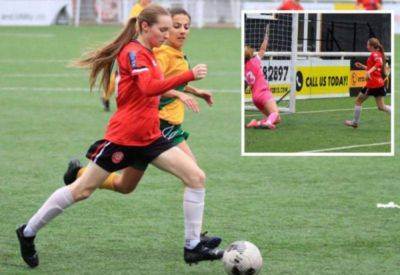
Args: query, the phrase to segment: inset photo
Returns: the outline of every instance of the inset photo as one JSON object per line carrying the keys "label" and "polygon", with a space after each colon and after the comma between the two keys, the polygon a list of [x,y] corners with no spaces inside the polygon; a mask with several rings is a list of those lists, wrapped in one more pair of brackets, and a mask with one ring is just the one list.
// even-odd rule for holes
{"label": "inset photo", "polygon": [[372,13],[360,12],[298,12],[256,11],[242,11],[242,128],[241,151],[244,156],[280,155],[307,156],[321,155],[366,156],[394,156],[394,55],[393,14],[389,12]]}

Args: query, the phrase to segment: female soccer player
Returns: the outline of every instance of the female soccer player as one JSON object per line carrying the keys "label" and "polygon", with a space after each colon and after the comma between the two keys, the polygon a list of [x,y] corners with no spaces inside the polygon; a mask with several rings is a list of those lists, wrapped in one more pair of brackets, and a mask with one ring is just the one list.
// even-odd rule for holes
{"label": "female soccer player", "polygon": [[359,124],[362,107],[363,102],[371,95],[375,97],[376,104],[379,110],[384,112],[391,113],[391,108],[389,105],[385,105],[383,97],[386,95],[385,83],[383,78],[384,70],[384,65],[386,64],[386,60],[383,47],[380,42],[377,38],[370,38],[367,43],[367,48],[371,53],[367,61],[367,65],[364,65],[359,62],[354,63],[356,67],[366,70],[366,76],[367,82],[365,87],[361,91],[356,98],[355,103],[354,112],[354,116],[353,120],[346,120],[345,125],[350,127],[357,128]]}
{"label": "female soccer player", "polygon": [[99,74],[102,73],[101,80],[103,88],[108,88],[112,64],[116,60],[119,66],[117,106],[117,110],[110,120],[103,140],[95,142],[89,149],[87,155],[90,161],[85,173],[70,185],[60,188],[54,192],[28,222],[17,229],[17,233],[22,257],[30,267],[36,267],[39,263],[34,243],[34,239],[38,231],[67,208],[74,203],[88,198],[108,176],[112,172],[132,166],[138,163],[150,163],[163,170],[167,171],[181,179],[186,186],[184,193],[185,246],[184,251],[184,259],[188,264],[200,261],[220,259],[224,251],[207,247],[200,240],[200,236],[204,207],[205,185],[205,174],[190,157],[161,135],[158,116],[159,96],[170,89],[196,79],[203,79],[207,73],[207,67],[201,64],[176,76],[164,80],[151,49],[159,46],[167,39],[169,30],[172,24],[170,15],[163,7],[152,5],[145,8],[137,19],[131,19],[120,35],[111,43],[102,48],[91,53],[84,59],[79,62],[80,66],[91,68],[90,86],[93,87]]}
{"label": "female soccer player", "polygon": [[261,45],[260,49],[257,55],[253,57],[254,50],[249,47],[245,47],[245,80],[247,84],[251,87],[252,93],[252,99],[254,104],[265,116],[265,118],[259,121],[254,119],[249,122],[246,126],[248,128],[265,128],[274,129],[276,128],[276,124],[280,122],[279,110],[270,90],[268,82],[265,80],[264,75],[261,68],[261,59],[264,55],[266,51],[268,43],[267,36]]}
{"label": "female soccer player", "polygon": [[[191,97],[183,92],[187,92],[204,99],[211,106],[213,103],[213,98],[211,93],[190,86],[186,83],[163,94],[160,101],[159,112],[161,133],[167,139],[177,146],[195,161],[195,158],[186,140],[189,134],[180,127],[184,119],[184,104],[195,112],[199,111],[197,102]],[[175,76],[189,69],[188,63],[182,49],[190,31],[190,16],[183,8],[175,8],[170,10],[172,21],[172,27],[169,32],[168,40],[161,47],[153,49],[156,58],[165,77]],[[100,186],[101,189],[107,189],[126,194],[130,193],[136,188],[146,169],[147,164],[138,162],[132,167],[125,168],[122,174],[112,173]],[[81,164],[78,160],[71,160],[66,171],[63,182],[67,185],[75,181],[77,177],[82,176],[86,169]],[[213,248],[217,247],[220,243],[221,239],[217,237],[210,237],[202,234],[201,239],[208,247]]]}
{"label": "female soccer player", "polygon": [[[160,101],[159,112],[161,132],[166,139],[170,140],[195,161],[195,158],[186,140],[190,134],[181,128],[184,118],[185,109],[184,105],[198,113],[199,109],[197,102],[190,96],[184,92],[190,93],[205,100],[211,106],[213,103],[213,98],[210,92],[198,89],[188,85],[186,83],[163,94]],[[175,8],[170,11],[172,19],[172,27],[169,32],[168,40],[161,47],[153,49],[155,55],[161,70],[165,77],[174,76],[189,69],[189,66],[185,55],[182,50],[190,30],[190,16],[183,8]],[[127,174],[130,178],[120,176],[113,172],[100,187],[101,188],[113,190],[125,194],[132,192],[136,187],[144,173],[146,165],[138,164],[134,167],[125,168],[132,171]],[[64,177],[65,184],[71,184],[75,179],[83,174],[86,168],[83,168],[78,160],[72,160]]]}

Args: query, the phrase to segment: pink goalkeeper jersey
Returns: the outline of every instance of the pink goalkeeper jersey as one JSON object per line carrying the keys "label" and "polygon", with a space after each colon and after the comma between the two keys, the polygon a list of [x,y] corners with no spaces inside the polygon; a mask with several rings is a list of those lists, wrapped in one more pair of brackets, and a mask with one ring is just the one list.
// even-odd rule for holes
{"label": "pink goalkeeper jersey", "polygon": [[247,83],[251,88],[252,92],[252,97],[255,98],[260,96],[261,95],[270,94],[269,84],[268,83],[264,77],[264,75],[261,68],[261,62],[260,57],[257,55],[252,58],[246,62],[245,67],[245,79]]}

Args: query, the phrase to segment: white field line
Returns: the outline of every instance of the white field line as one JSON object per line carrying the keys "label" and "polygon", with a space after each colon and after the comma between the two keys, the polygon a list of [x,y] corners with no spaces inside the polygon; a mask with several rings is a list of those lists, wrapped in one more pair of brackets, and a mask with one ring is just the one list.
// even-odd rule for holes
{"label": "white field line", "polygon": [[[87,74],[83,73],[49,73],[41,73],[37,74],[27,73],[8,73],[3,74],[0,74],[0,78],[60,78],[81,77],[87,77]],[[240,73],[232,72],[210,72],[207,77],[210,78],[211,77],[217,78],[231,76],[238,76],[239,74]]]}
{"label": "white field line", "polygon": [[74,73],[76,74],[68,73],[49,73],[51,74],[43,73],[36,74],[24,73],[13,73],[11,74],[0,74],[0,79],[3,78],[62,78],[81,77],[87,77],[87,74],[85,73]]}
{"label": "white field line", "polygon": [[[354,111],[354,108],[350,108],[346,109],[331,109],[323,110],[309,111],[295,112],[295,114],[309,114],[322,113],[331,112],[348,111]],[[260,113],[256,114],[252,114],[244,115],[247,117],[252,117],[259,116],[262,114]],[[361,109],[364,110],[378,109],[376,108],[378,107],[365,107]],[[283,113],[280,115],[289,115],[289,113]]]}
{"label": "white field line", "polygon": [[55,37],[55,35],[51,33],[22,33],[14,32],[0,32],[0,36],[16,37],[27,38],[51,38]]}
{"label": "white field line", "polygon": [[[79,57],[73,57],[75,58],[67,59],[19,59],[21,60],[15,59],[0,59],[0,64],[22,64],[37,63],[41,64],[52,63],[65,63],[67,64],[72,61]],[[193,64],[201,63],[210,64],[228,64],[232,65],[234,63],[236,64],[237,62],[231,62],[212,60],[207,60],[195,61],[191,60],[192,65]],[[238,65],[238,71],[234,71],[234,73],[240,73],[240,65]],[[395,63],[395,64],[400,66],[400,61],[399,61]]]}
{"label": "white field line", "polygon": [[239,78],[240,74],[240,71],[223,71],[225,72],[217,71],[212,71],[210,69],[207,75],[207,77],[211,77],[215,76],[219,77],[220,76],[238,76]]}
{"label": "white field line", "polygon": [[[89,88],[79,87],[64,87],[66,88],[60,87],[0,87],[0,91],[4,91],[8,92],[9,91],[25,91],[44,92],[57,92],[68,91],[85,92],[89,92]],[[93,91],[96,91],[96,89],[93,89]]]}
{"label": "white field line", "polygon": [[380,142],[382,143],[377,143],[365,144],[355,145],[339,147],[334,147],[330,148],[320,149],[308,151],[301,152],[304,153],[313,153],[324,152],[335,151],[339,150],[356,148],[367,147],[380,146],[385,145],[389,145],[392,143],[388,142]]}
{"label": "white field line", "polygon": [[[79,56],[77,56],[70,59],[0,59],[0,64],[4,63],[9,64],[17,64],[36,63],[44,64],[49,63],[68,63],[74,60],[75,59],[79,58]],[[191,64],[195,64],[202,63],[210,65],[210,64],[227,65],[237,65],[238,70],[233,72],[240,74],[240,65],[238,62],[234,61],[229,62],[225,61],[211,60],[202,60],[197,62],[192,60],[190,62]]]}
{"label": "white field line", "polygon": [[11,64],[9,65],[16,64],[29,64],[36,63],[40,64],[53,63],[66,63],[66,64],[72,61],[72,59],[68,60],[69,59],[31,59],[23,60],[25,59],[20,60],[16,59],[0,59],[0,64]]}
{"label": "white field line", "polygon": [[[66,88],[60,87],[0,87],[0,92],[19,91],[23,91],[44,92],[61,92],[65,91],[78,92],[89,92],[89,88],[81,87],[64,87]],[[211,92],[218,93],[235,93],[239,94],[240,91],[235,89],[218,89],[208,88]],[[92,90],[95,92],[99,90],[97,87]]]}

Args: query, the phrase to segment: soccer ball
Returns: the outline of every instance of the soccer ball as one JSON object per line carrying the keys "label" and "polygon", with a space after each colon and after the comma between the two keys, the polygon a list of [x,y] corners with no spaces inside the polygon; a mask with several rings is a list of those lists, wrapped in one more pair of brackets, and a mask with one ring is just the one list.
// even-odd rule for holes
{"label": "soccer ball", "polygon": [[261,269],[263,264],[263,260],[260,252],[258,248],[253,244],[247,241],[236,241],[228,246],[224,253],[223,258],[224,267],[226,272],[231,275],[249,275],[258,274]]}

